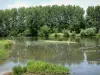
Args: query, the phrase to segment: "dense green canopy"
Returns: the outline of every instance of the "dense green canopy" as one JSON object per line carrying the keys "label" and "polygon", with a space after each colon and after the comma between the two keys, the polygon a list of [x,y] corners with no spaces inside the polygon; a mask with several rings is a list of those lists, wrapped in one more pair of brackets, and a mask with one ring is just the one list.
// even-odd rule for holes
{"label": "dense green canopy", "polygon": [[[38,36],[40,31],[43,30],[43,31],[42,32],[47,31],[45,32],[51,33],[55,32],[56,29],[56,32],[62,32],[63,29],[66,29],[71,31],[71,32],[75,31],[76,33],[80,33],[81,29],[83,29],[91,27],[95,27],[97,29],[97,33],[99,31],[100,17],[100,6],[89,6],[87,10],[87,15],[84,17],[85,12],[84,9],[78,6],[74,6],[70,5],[67,6],[63,5],[61,6],[55,5],[51,6],[40,6],[25,8],[24,7],[20,8],[17,9],[17,8],[2,10],[0,10],[0,34],[1,38],[3,36],[18,36],[22,35],[29,36],[34,36],[34,37]],[[43,29],[46,27],[49,31],[44,30]]]}

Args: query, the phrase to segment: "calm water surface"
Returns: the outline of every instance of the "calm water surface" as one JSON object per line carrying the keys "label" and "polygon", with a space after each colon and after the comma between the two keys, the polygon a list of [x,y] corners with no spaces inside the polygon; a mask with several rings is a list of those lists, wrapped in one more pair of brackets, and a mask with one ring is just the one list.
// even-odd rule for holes
{"label": "calm water surface", "polygon": [[25,65],[29,59],[39,60],[41,61],[50,62],[58,65],[62,65],[67,67],[71,70],[71,74],[69,75],[100,75],[100,39],[98,38],[77,38],[71,39],[71,38],[66,41],[72,41],[77,43],[58,43],[60,44],[56,43],[45,43],[41,41],[34,41],[34,39],[32,38],[9,38],[14,41],[14,44],[11,50],[12,51],[10,57],[6,60],[0,60],[0,75],[1,75],[6,72],[11,71],[11,68],[16,65],[21,64],[21,65]]}

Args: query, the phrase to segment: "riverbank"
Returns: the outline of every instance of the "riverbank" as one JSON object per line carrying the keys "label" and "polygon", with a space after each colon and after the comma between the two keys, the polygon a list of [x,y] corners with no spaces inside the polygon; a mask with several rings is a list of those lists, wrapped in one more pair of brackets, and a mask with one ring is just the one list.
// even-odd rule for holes
{"label": "riverbank", "polygon": [[71,40],[67,41],[59,41],[47,40],[39,40],[39,42],[44,43],[51,43],[56,44],[54,43],[58,44],[69,43],[67,44],[72,43],[78,43],[74,41],[69,41]]}
{"label": "riverbank", "polygon": [[9,57],[9,53],[10,53],[9,49],[10,49],[13,43],[11,40],[0,40],[0,60],[3,60]]}
{"label": "riverbank", "polygon": [[[68,75],[68,73],[55,73],[57,74],[53,73],[26,73],[22,75]],[[2,75],[12,75],[12,73],[10,72],[8,72],[4,74]]]}
{"label": "riverbank", "polygon": [[[50,38],[55,38],[56,37],[57,38],[58,37],[58,38],[64,38],[64,33],[53,33],[49,35]],[[79,34],[76,34],[75,33],[73,34],[73,33],[69,33],[69,36],[68,37],[73,37],[74,36],[74,37],[91,37],[91,36],[82,36],[80,33]],[[94,37],[100,37],[100,34],[99,33],[95,35],[94,35]],[[66,38],[67,38],[67,37]]]}

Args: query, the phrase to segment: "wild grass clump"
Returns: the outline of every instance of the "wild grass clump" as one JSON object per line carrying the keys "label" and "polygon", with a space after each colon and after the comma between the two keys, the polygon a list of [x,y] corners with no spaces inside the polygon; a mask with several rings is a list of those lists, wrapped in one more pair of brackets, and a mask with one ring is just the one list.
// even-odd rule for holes
{"label": "wild grass clump", "polygon": [[13,43],[11,40],[0,40],[0,49],[6,49],[11,48],[11,47]]}
{"label": "wild grass clump", "polygon": [[48,73],[65,73],[63,72],[68,73],[69,71],[70,70],[65,67],[63,66],[58,66],[54,64],[43,62],[39,61],[35,62],[37,61],[29,61],[26,67],[27,68],[27,72],[40,73],[45,73],[43,72]]}
{"label": "wild grass clump", "polygon": [[12,44],[13,44],[12,41],[8,40],[0,40],[0,60],[6,59],[9,55],[9,53],[8,49],[11,48]]}
{"label": "wild grass clump", "polygon": [[35,74],[36,73],[40,74],[49,73],[49,74],[56,73],[54,74],[60,73],[64,73],[62,74],[66,73],[64,74],[69,73],[69,69],[63,66],[58,66],[54,64],[43,62],[39,61],[35,61],[31,60],[32,61],[29,61],[25,67],[21,67],[20,65],[18,66],[13,67],[13,75],[21,75],[27,73],[31,73]]}
{"label": "wild grass clump", "polygon": [[7,51],[6,50],[0,49],[0,60],[2,60],[6,59],[9,55]]}
{"label": "wild grass clump", "polygon": [[22,75],[24,72],[23,68],[19,65],[14,67],[13,68],[13,73],[11,74],[16,75]]}

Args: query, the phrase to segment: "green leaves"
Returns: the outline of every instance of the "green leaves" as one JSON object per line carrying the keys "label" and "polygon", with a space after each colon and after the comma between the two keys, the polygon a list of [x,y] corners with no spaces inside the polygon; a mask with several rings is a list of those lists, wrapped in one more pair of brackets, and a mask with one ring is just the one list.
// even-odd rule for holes
{"label": "green leaves", "polygon": [[87,28],[94,27],[98,30],[96,31],[98,34],[100,27],[100,6],[89,6],[87,9],[87,13],[86,20],[87,24],[86,25]]}
{"label": "green leaves", "polygon": [[28,72],[32,73],[30,72],[35,73],[68,73],[69,71],[70,70],[63,66],[58,66],[54,64],[44,62],[38,61],[31,61],[33,60],[29,61],[26,67],[27,68],[27,72]]}
{"label": "green leaves", "polygon": [[9,53],[10,53],[8,49],[11,48],[12,44],[13,44],[12,41],[8,40],[0,40],[0,60],[7,59],[5,58],[9,57]]}
{"label": "green leaves", "polygon": [[81,30],[80,34],[82,35],[80,36],[95,36],[96,34],[96,28],[88,28],[84,30]]}
{"label": "green leaves", "polygon": [[[88,7],[86,13],[87,11],[87,14],[84,19],[84,15],[85,13],[84,9],[79,6],[75,6],[69,5],[67,6],[63,5],[59,6],[57,5],[53,5],[51,6],[40,6],[25,8],[24,7],[16,9],[17,8],[14,8],[10,10],[8,9],[4,10],[0,10],[0,34],[1,38],[3,36],[23,36],[25,32],[25,34],[26,34],[26,32],[28,33],[26,36],[28,35],[36,37],[37,37],[39,33],[40,35],[40,31],[44,31],[42,32],[45,37],[44,33],[45,32],[46,32],[45,34],[47,34],[48,29],[50,29],[50,33],[55,33],[55,29],[57,29],[57,32],[60,33],[61,33],[63,29],[66,29],[71,31],[69,32],[73,32],[73,31],[77,33],[80,33],[81,29],[89,28],[91,27],[95,27],[97,30],[98,33],[100,27],[99,23],[100,25],[100,13],[99,15],[100,11],[100,6],[90,6]],[[28,29],[30,31],[28,32],[27,32]],[[44,27],[47,26],[48,28]],[[45,29],[40,29],[43,28]]]}
{"label": "green leaves", "polygon": [[47,38],[49,37],[50,29],[49,27],[45,25],[46,26],[41,27],[39,32],[39,36]]}
{"label": "green leaves", "polygon": [[13,67],[13,75],[22,75],[24,72],[23,68],[19,65],[20,66],[17,66]]}

